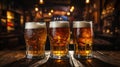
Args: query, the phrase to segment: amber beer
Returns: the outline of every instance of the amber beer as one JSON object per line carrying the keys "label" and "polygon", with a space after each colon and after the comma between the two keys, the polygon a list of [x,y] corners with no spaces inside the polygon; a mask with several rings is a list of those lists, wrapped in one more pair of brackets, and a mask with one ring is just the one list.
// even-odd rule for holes
{"label": "amber beer", "polygon": [[68,21],[51,21],[49,27],[49,33],[50,45],[51,55],[49,55],[53,58],[58,59],[64,59],[68,58],[68,47],[70,38],[70,34],[69,23]]}
{"label": "amber beer", "polygon": [[45,44],[47,35],[46,28],[46,24],[45,23],[33,22],[27,22],[25,25],[25,34],[26,48],[26,54],[27,58],[34,59],[41,59],[45,57]]}
{"label": "amber beer", "polygon": [[76,58],[80,58],[84,59],[89,58],[92,56],[92,49],[93,35],[92,22],[84,21],[74,21],[73,24],[73,33],[75,46],[74,53],[74,57]]}

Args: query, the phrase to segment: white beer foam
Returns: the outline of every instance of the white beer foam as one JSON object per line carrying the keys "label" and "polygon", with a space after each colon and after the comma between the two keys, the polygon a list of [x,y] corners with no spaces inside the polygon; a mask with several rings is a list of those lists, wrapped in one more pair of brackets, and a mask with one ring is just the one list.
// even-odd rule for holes
{"label": "white beer foam", "polygon": [[77,28],[88,27],[92,27],[92,21],[73,21],[73,28]]}
{"label": "white beer foam", "polygon": [[67,21],[51,21],[49,27],[52,28],[65,27],[69,27],[69,22]]}
{"label": "white beer foam", "polygon": [[46,28],[46,23],[44,22],[45,23],[35,22],[26,22],[25,25],[25,29],[31,29],[42,28]]}

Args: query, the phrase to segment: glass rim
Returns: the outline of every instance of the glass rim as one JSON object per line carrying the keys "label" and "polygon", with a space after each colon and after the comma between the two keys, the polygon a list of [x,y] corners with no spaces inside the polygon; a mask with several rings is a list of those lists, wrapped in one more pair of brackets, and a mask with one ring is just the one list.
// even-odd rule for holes
{"label": "glass rim", "polygon": [[69,27],[69,21],[51,21],[49,25],[50,28],[54,28],[61,27]]}
{"label": "glass rim", "polygon": [[[35,23],[33,22],[37,23],[38,21],[28,21],[24,23],[33,23],[31,22]],[[43,23],[45,22],[41,22],[41,21],[38,23]]]}
{"label": "glass rim", "polygon": [[44,22],[45,23],[35,22],[26,22],[25,25],[25,29],[33,29],[42,28],[46,28],[46,23]]}
{"label": "glass rim", "polygon": [[88,27],[93,27],[92,22],[93,21],[73,21],[73,28],[77,28]]}
{"label": "glass rim", "polygon": [[73,21],[73,23],[78,22],[78,23],[81,22],[86,22],[91,23],[93,21],[87,21],[83,20],[85,21]]}
{"label": "glass rim", "polygon": [[55,22],[64,22],[69,23],[69,21],[50,21],[50,23]]}

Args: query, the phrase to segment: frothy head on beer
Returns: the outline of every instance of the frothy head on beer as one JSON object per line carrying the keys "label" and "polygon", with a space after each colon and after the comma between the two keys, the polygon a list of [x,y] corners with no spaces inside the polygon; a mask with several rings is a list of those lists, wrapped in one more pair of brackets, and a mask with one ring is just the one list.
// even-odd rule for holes
{"label": "frothy head on beer", "polygon": [[88,27],[92,27],[92,21],[74,21],[73,24],[73,28],[77,28]]}
{"label": "frothy head on beer", "polygon": [[26,22],[25,25],[25,29],[33,29],[42,28],[46,28],[46,23],[44,22],[45,23],[33,22]]}
{"label": "frothy head on beer", "polygon": [[65,27],[69,27],[69,22],[67,21],[51,21],[50,24],[51,25],[48,27],[53,28]]}

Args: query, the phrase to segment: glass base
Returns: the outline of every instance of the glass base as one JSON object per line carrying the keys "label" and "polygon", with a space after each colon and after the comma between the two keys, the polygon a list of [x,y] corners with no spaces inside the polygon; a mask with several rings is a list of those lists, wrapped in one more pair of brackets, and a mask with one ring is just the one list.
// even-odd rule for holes
{"label": "glass base", "polygon": [[45,55],[39,56],[38,56],[26,55],[26,58],[31,59],[44,59],[45,57]]}
{"label": "glass base", "polygon": [[69,59],[69,55],[61,56],[57,56],[50,54],[50,58],[55,59]]}
{"label": "glass base", "polygon": [[83,56],[79,54],[77,55],[74,54],[74,58],[79,59],[89,59],[93,57],[92,54],[91,54],[87,56]]}

